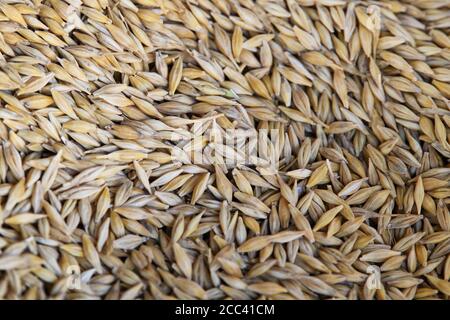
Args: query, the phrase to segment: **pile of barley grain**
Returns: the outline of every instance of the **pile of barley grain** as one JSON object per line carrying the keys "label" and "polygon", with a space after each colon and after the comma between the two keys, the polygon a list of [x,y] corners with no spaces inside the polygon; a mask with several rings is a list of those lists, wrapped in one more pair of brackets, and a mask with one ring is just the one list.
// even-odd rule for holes
{"label": "pile of barley grain", "polygon": [[448,0],[361,1],[335,0],[0,0],[0,298],[13,299],[416,299],[448,299],[450,295],[450,105],[450,6]]}

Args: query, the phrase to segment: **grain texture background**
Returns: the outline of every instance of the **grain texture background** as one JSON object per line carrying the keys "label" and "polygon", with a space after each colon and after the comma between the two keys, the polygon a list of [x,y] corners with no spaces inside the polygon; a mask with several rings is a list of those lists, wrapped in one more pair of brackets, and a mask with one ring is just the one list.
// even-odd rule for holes
{"label": "grain texture background", "polygon": [[450,6],[448,0],[361,1],[321,0],[0,0],[0,299],[448,299],[450,295],[450,107]]}

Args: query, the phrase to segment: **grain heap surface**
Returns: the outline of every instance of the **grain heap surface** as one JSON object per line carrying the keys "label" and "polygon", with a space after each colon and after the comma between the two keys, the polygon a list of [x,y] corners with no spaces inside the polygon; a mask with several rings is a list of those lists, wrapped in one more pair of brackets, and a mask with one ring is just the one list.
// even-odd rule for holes
{"label": "grain heap surface", "polygon": [[0,298],[13,299],[372,299],[448,299],[450,295],[450,166],[450,10],[448,0],[356,1],[327,0],[0,0]]}

